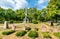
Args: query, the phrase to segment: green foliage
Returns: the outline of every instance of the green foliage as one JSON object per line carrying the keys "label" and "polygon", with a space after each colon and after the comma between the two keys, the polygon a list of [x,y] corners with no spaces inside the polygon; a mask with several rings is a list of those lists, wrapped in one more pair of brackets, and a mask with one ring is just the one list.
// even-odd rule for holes
{"label": "green foliage", "polygon": [[48,11],[46,18],[48,18],[48,19],[57,21],[59,19],[60,15],[60,2],[59,4],[60,0],[50,0],[50,1],[47,7],[47,13]]}
{"label": "green foliage", "polygon": [[30,31],[32,29],[30,27],[26,26],[26,30]]}
{"label": "green foliage", "polygon": [[39,23],[35,20],[34,19],[32,23],[37,24]]}
{"label": "green foliage", "polygon": [[48,32],[43,32],[42,34],[44,38],[51,38],[51,37]]}
{"label": "green foliage", "polygon": [[2,23],[4,23],[4,21],[0,21],[0,25]]}
{"label": "green foliage", "polygon": [[8,31],[2,32],[3,35],[7,35],[11,34],[15,32],[14,30],[12,30]]}
{"label": "green foliage", "polygon": [[14,21],[15,20],[10,20],[9,24],[10,23],[13,23]]}
{"label": "green foliage", "polygon": [[26,33],[26,31],[22,30],[21,31],[16,33],[17,38],[19,36],[24,36]]}
{"label": "green foliage", "polygon": [[21,10],[16,10],[16,12],[17,20],[22,21],[23,21],[23,20],[25,16],[25,10],[23,9],[19,9]]}
{"label": "green foliage", "polygon": [[60,32],[55,32],[54,34],[55,36],[60,37]]}
{"label": "green foliage", "polygon": [[28,34],[28,36],[34,38],[38,37],[38,32],[36,31],[30,31]]}
{"label": "green foliage", "polygon": [[[31,23],[37,24],[38,22],[36,21],[56,21],[57,23],[57,20],[60,20],[59,16],[60,18],[60,0],[50,0],[47,6],[48,7],[41,10],[37,10],[37,8],[32,7],[34,8],[29,8],[28,11],[28,15],[27,15],[30,22],[33,22]],[[25,12],[26,14],[25,9],[21,9],[14,11],[11,9],[4,9],[0,7],[0,19],[1,21],[6,20],[10,20],[19,21],[23,22],[24,16],[25,18]]]}

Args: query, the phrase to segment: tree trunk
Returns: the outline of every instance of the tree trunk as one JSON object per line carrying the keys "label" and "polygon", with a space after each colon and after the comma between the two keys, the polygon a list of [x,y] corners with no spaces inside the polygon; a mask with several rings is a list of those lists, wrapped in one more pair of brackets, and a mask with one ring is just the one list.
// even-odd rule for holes
{"label": "tree trunk", "polygon": [[56,19],[56,24],[57,22],[57,17]]}
{"label": "tree trunk", "polygon": [[51,26],[53,26],[53,21],[51,21]]}

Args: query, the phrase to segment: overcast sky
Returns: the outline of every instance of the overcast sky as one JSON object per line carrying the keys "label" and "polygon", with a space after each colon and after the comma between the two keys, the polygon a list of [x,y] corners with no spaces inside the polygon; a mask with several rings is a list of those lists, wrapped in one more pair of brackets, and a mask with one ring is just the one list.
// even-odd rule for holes
{"label": "overcast sky", "polygon": [[7,9],[10,8],[14,10],[23,8],[30,7],[36,7],[41,10],[42,9],[47,7],[45,6],[47,6],[49,1],[47,0],[0,0],[0,7],[5,8],[3,9]]}

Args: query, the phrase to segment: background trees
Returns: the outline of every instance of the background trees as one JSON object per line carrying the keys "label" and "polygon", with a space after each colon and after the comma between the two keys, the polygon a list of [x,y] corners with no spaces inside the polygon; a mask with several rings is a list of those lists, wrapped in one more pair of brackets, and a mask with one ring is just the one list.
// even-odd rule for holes
{"label": "background trees", "polygon": [[21,10],[17,10],[15,11],[17,18],[16,20],[19,21],[23,21],[23,20],[25,16],[25,9],[19,9]]}
{"label": "background trees", "polygon": [[60,0],[50,0],[50,1],[47,7],[48,13],[49,14],[48,18],[54,20],[58,21],[56,20],[59,18],[60,14],[60,2],[59,4]]}
{"label": "background trees", "polygon": [[[47,8],[41,9],[43,10],[39,10],[36,8],[35,7],[31,8],[28,9],[28,18],[31,23],[33,20],[40,22],[38,21],[52,21],[50,20],[58,22],[56,21],[59,20],[60,20],[59,16],[60,18],[60,0],[50,0],[48,4]],[[21,9],[14,11],[11,9],[4,9],[0,7],[0,21],[2,21],[6,19],[9,21],[11,20],[18,21],[23,21],[23,20],[25,16],[25,9]]]}

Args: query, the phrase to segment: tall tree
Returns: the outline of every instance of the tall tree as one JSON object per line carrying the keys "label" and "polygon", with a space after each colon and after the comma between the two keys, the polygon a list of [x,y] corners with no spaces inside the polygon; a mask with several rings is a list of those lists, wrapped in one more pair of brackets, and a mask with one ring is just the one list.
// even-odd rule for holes
{"label": "tall tree", "polygon": [[21,10],[16,10],[17,19],[20,21],[24,21],[23,20],[25,16],[25,9],[19,9]]}
{"label": "tall tree", "polygon": [[[47,16],[48,14],[47,18],[53,19],[53,18],[56,14],[59,15],[60,15],[60,0],[50,0],[50,1],[47,7],[47,12],[48,10]],[[56,21],[58,20],[56,19],[55,19]]]}

